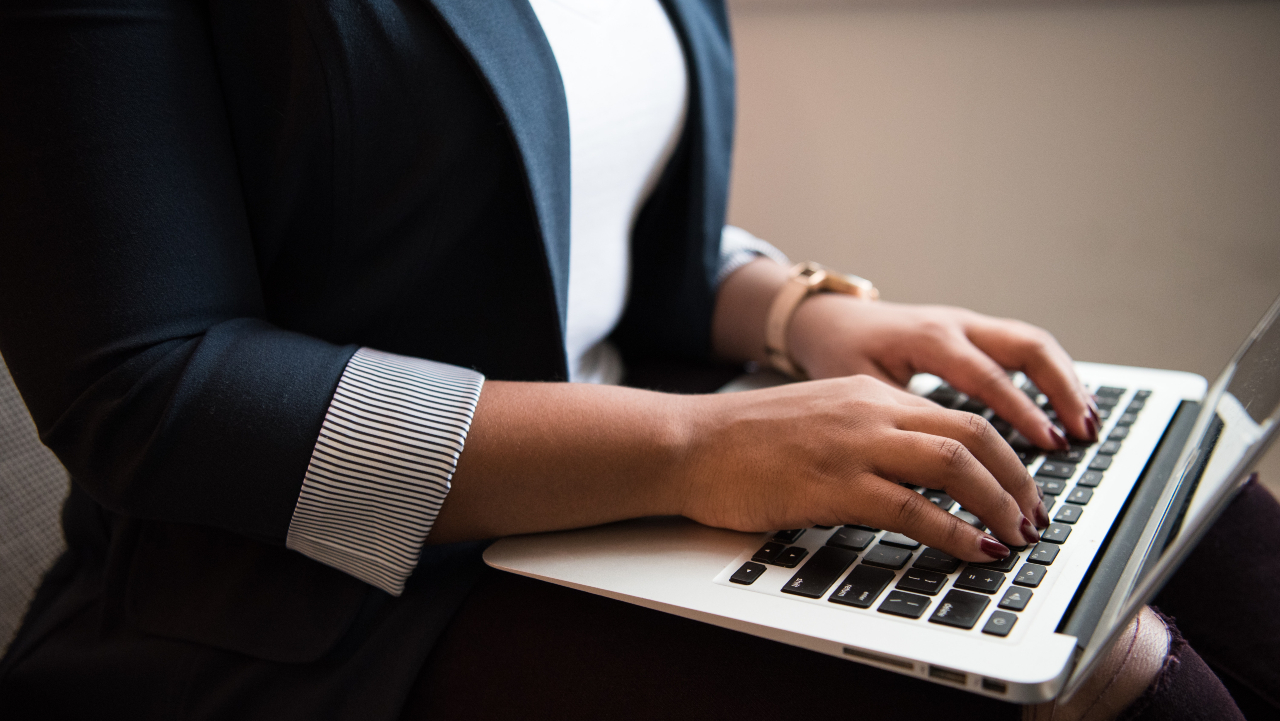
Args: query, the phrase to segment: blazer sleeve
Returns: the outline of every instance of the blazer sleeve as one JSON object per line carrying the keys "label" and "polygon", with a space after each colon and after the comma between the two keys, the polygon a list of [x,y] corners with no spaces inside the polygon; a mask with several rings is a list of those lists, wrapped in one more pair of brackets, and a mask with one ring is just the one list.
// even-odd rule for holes
{"label": "blazer sleeve", "polygon": [[[413,565],[447,483],[479,391],[480,376],[467,370],[369,352],[352,359],[358,350],[277,327],[267,318],[230,135],[202,4],[172,0],[105,0],[94,2],[9,2],[0,11],[0,230],[0,347],[45,442],[68,468],[76,482],[106,509],[132,518],[206,525],[293,548],[395,592]],[[405,439],[380,443],[349,420],[354,408],[387,424],[394,413],[444,421],[419,432],[443,440],[425,461],[404,455]],[[421,492],[439,495],[412,529],[385,509],[403,506],[399,482],[420,488],[422,474],[387,473],[388,458],[402,465],[423,462],[442,484]],[[338,389],[349,402],[330,405]],[[350,469],[385,466],[371,474]]]}

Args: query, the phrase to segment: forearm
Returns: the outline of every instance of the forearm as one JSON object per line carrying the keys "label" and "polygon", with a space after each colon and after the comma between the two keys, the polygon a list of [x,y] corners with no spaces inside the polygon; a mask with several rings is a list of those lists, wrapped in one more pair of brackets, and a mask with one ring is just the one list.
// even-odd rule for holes
{"label": "forearm", "polygon": [[692,400],[686,397],[619,387],[556,383],[522,383],[490,381],[484,386],[448,496],[427,541],[432,544],[587,526],[641,516],[680,514],[683,490],[677,475],[692,436]]}
{"label": "forearm", "polygon": [[714,353],[722,359],[743,362],[748,361],[765,362],[765,332],[767,316],[774,297],[788,278],[788,268],[770,259],[762,257],[736,270],[723,281],[717,295],[712,328],[712,345]]}

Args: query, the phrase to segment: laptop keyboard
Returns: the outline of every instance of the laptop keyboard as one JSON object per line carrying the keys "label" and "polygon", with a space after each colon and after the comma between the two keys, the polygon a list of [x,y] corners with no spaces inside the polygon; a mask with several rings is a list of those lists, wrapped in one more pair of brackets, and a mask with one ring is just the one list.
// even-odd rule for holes
{"label": "laptop keyboard", "polygon": [[[1036,447],[984,405],[944,384],[927,396],[942,406],[982,415],[1005,437],[1043,490],[1052,522],[1034,546],[1014,548],[1008,558],[993,563],[965,563],[938,549],[926,547],[905,535],[859,525],[777,531],[729,580],[736,584],[753,585],[770,566],[797,569],[781,589],[783,593],[853,607],[972,631],[994,600],[996,605],[980,632],[999,637],[1008,635],[1042,583],[1048,577],[1063,545],[1069,543],[1073,525],[1083,516],[1092,497],[1151,393],[1140,389],[1123,408],[1118,407],[1128,389],[1104,386],[1094,390],[1100,416],[1111,431],[1098,444],[1075,444],[1067,451],[1047,453]],[[985,531],[983,523],[943,492],[916,487],[917,491],[940,508]],[[1028,380],[1022,390],[1057,423],[1056,415],[1044,395]],[[825,543],[814,552],[794,544],[805,534],[826,534]]]}

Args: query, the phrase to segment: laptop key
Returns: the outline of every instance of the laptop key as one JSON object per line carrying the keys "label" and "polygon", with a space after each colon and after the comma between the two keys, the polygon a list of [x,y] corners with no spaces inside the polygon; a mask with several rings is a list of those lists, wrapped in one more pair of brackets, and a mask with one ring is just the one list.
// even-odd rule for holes
{"label": "laptop key", "polygon": [[954,513],[956,517],[981,531],[986,528],[980,519],[975,515],[961,508]]}
{"label": "laptop key", "polygon": [[1109,419],[1111,415],[1111,408],[1098,408],[1098,416],[1100,421],[1105,421]]}
{"label": "laptop key", "polygon": [[1093,393],[1097,397],[1102,397],[1117,398],[1123,395],[1128,390],[1124,388],[1101,386]]}
{"label": "laptop key", "polygon": [[985,596],[953,590],[943,598],[934,614],[930,617],[930,622],[953,626],[964,629],[972,629],[989,603],[989,599]]}
{"label": "laptop key", "polygon": [[[1054,521],[1064,523],[1073,524],[1078,521],[1082,514],[1083,509],[1079,506],[1068,503],[1057,512],[1053,518]],[[1076,490],[1083,490],[1078,488]]]}
{"label": "laptop key", "polygon": [[1135,392],[1134,396],[1135,400],[1144,400],[1150,397],[1152,390],[1143,389]]}
{"label": "laptop key", "polygon": [[905,549],[888,546],[881,544],[876,544],[871,550],[866,553],[863,559],[864,563],[896,570],[901,569],[911,557],[912,552]]}
{"label": "laptop key", "polygon": [[928,500],[933,503],[939,508],[944,511],[949,511],[955,506],[955,501],[947,494],[941,491],[933,490],[925,490],[922,495]]}
{"label": "laptop key", "polygon": [[1044,477],[1037,475],[1034,480],[1037,486],[1044,492],[1046,496],[1057,496],[1065,490],[1066,482],[1061,479],[1048,477]]}
{"label": "laptop key", "polygon": [[1064,542],[1071,533],[1071,526],[1059,523],[1052,523],[1041,535],[1042,540],[1047,542],[1060,544]]}
{"label": "laptop key", "polygon": [[768,542],[758,550],[753,556],[752,561],[759,563],[772,563],[786,547],[782,544],[774,542]]}
{"label": "laptop key", "polygon": [[824,546],[816,551],[810,559],[786,584],[781,590],[786,593],[812,598],[821,598],[833,584],[855,560],[856,554],[850,551],[830,546]]}
{"label": "laptop key", "polygon": [[1003,611],[996,611],[991,614],[982,630],[983,633],[1002,637],[1007,636],[1010,632],[1017,620],[1017,615]]}
{"label": "laptop key", "polygon": [[920,618],[925,612],[930,604],[930,599],[924,596],[898,591],[892,591],[877,610],[881,612],[916,619]]}
{"label": "laptop key", "polygon": [[1119,397],[1101,396],[1095,396],[1095,404],[1100,408],[1113,408],[1119,403]]}
{"label": "laptop key", "polygon": [[1116,422],[1119,425],[1131,425],[1136,422],[1138,414],[1126,412],[1120,416]]}
{"label": "laptop key", "polygon": [[1048,456],[1049,460],[1062,463],[1068,463],[1073,464],[1081,462],[1084,458],[1087,451],[1087,447],[1074,446],[1065,451],[1061,451]]}
{"label": "laptop key", "polygon": [[783,530],[774,534],[773,539],[774,540],[784,544],[793,544],[805,531],[805,529],[791,529],[789,530]]}
{"label": "laptop key", "polygon": [[741,567],[730,577],[730,581],[737,584],[750,585],[768,569],[760,563],[748,562]]}
{"label": "laptop key", "polygon": [[788,568],[795,568],[808,554],[807,549],[799,546],[792,546],[787,548],[773,561],[773,565],[776,565]]}
{"label": "laptop key", "polygon": [[1059,552],[1059,546],[1053,544],[1041,542],[1037,544],[1036,548],[1029,556],[1027,560],[1030,562],[1045,565],[1051,565],[1054,561]]}
{"label": "laptop key", "polygon": [[1077,482],[1077,486],[1091,487],[1095,487],[1099,485],[1103,479],[1103,472],[1090,470],[1085,472]]}
{"label": "laptop key", "polygon": [[940,550],[932,548],[926,548],[915,561],[912,567],[947,574],[955,572],[960,566],[960,560]]}
{"label": "laptop key", "polygon": [[926,396],[926,398],[946,408],[952,408],[959,399],[961,394],[953,388],[944,384]]}
{"label": "laptop key", "polygon": [[1126,412],[1131,413],[1139,413],[1145,406],[1145,399],[1134,399],[1129,405]]}
{"label": "laptop key", "polygon": [[913,568],[906,571],[895,587],[899,589],[921,593],[932,596],[937,594],[946,583],[948,577],[945,574]]}
{"label": "laptop key", "polygon": [[1119,440],[1108,440],[1099,446],[1097,452],[1100,455],[1113,455],[1119,452],[1121,448],[1121,444]]}
{"label": "laptop key", "polygon": [[1011,587],[1005,593],[998,605],[999,608],[1016,611],[1024,610],[1033,595],[1032,591],[1019,587]]}
{"label": "laptop key", "polygon": [[881,539],[881,543],[888,545],[904,548],[912,550],[918,548],[921,544],[913,539],[900,533],[886,533]]}
{"label": "laptop key", "polygon": [[1018,552],[1014,551],[1003,559],[991,562],[975,563],[968,564],[973,567],[981,568],[998,571],[1003,573],[1012,570],[1018,561],[1019,557]]}
{"label": "laptop key", "polygon": [[835,531],[827,541],[825,545],[855,551],[860,551],[866,548],[875,537],[873,532],[862,529],[843,527]]}
{"label": "laptop key", "polygon": [[1107,455],[1096,455],[1087,468],[1093,471],[1106,471],[1110,466],[1112,462],[1113,456]]}
{"label": "laptop key", "polygon": [[1029,466],[1041,457],[1040,453],[1034,451],[1024,450],[1014,450],[1019,460],[1023,462],[1024,466]]}
{"label": "laptop key", "polygon": [[1107,438],[1110,441],[1120,441],[1126,439],[1132,426],[1118,426],[1110,432]]}
{"label": "laptop key", "polygon": [[961,572],[953,587],[982,592],[986,594],[993,594],[1002,586],[1006,578],[1004,574],[990,569],[980,568],[971,565]]}
{"label": "laptop key", "polygon": [[895,576],[894,572],[861,564],[852,569],[846,578],[838,585],[836,590],[829,599],[830,602],[862,608],[869,608]]}
{"label": "laptop key", "polygon": [[1086,487],[1076,487],[1067,496],[1065,500],[1070,504],[1085,505],[1090,501],[1093,494],[1093,490]]}
{"label": "laptop key", "polygon": [[1047,461],[1040,466],[1037,472],[1037,476],[1066,479],[1070,478],[1076,472],[1076,464],[1064,463],[1053,461]]}
{"label": "laptop key", "polygon": [[1043,565],[1033,564],[1028,563],[1023,566],[1013,580],[1016,585],[1034,588],[1039,586],[1047,572],[1047,567]]}

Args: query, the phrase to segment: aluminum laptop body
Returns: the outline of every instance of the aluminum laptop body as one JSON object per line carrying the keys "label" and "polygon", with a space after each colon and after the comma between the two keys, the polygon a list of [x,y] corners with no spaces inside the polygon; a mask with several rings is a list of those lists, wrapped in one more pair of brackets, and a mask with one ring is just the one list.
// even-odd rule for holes
{"label": "aluminum laptop body", "polygon": [[[1243,484],[1247,471],[1275,436],[1280,402],[1280,302],[1278,298],[1214,384],[1189,373],[1078,362],[1077,372],[1089,388],[1124,389],[1099,435],[1104,439],[1128,419],[1128,433],[1061,545],[1032,588],[1015,585],[1032,549],[1026,550],[970,629],[944,625],[935,618],[963,570],[950,574],[944,588],[930,597],[922,617],[907,618],[878,610],[913,566],[909,560],[866,609],[834,602],[841,580],[814,599],[782,592],[806,568],[803,562],[791,568],[770,565],[747,586],[730,580],[773,537],[773,533],[742,533],[706,527],[677,517],[643,519],[572,531],[513,537],[495,542],[484,555],[493,567],[1016,703],[1033,703],[1072,693],[1126,623],[1157,592]],[[839,529],[808,528],[790,545],[809,562]],[[1030,593],[999,636],[989,632],[1004,595],[1020,589]],[[731,383],[727,391],[770,384],[768,377],[752,376]],[[938,379],[916,377],[912,389],[925,393]],[[1135,398],[1142,411],[1123,418]],[[1049,512],[1054,517],[1065,504],[1059,498]],[[1086,470],[1080,468],[1070,483],[1080,483]],[[867,560],[868,546],[853,565]],[[916,549],[911,558],[917,562],[925,549]]]}

